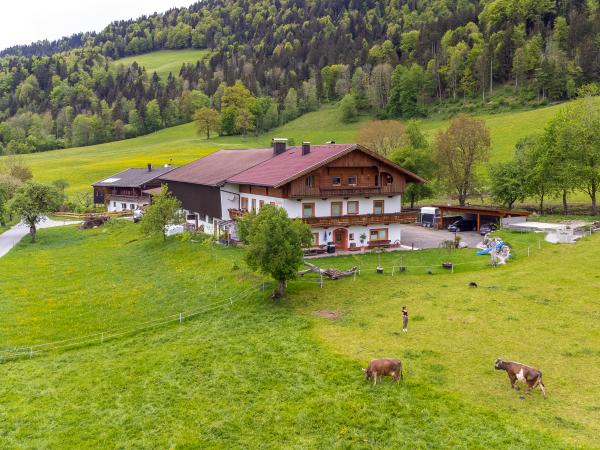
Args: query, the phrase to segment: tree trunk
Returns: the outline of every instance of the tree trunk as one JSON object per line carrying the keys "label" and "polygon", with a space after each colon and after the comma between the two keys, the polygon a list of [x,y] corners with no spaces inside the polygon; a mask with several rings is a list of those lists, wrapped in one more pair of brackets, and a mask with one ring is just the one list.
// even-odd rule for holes
{"label": "tree trunk", "polygon": [[284,298],[285,298],[286,292],[286,281],[284,280],[278,280],[277,288],[274,294],[273,298],[277,300]]}
{"label": "tree trunk", "polygon": [[592,205],[592,215],[597,215],[597,208],[596,193],[594,190],[591,197]]}
{"label": "tree trunk", "polygon": [[35,242],[36,236],[36,226],[34,225],[30,225],[30,228],[29,233],[31,237],[31,242]]}
{"label": "tree trunk", "polygon": [[544,194],[540,195],[540,205],[539,203],[540,211],[540,215],[543,215],[544,211]]}
{"label": "tree trunk", "polygon": [[562,195],[563,213],[565,215],[569,214],[568,213],[567,195],[567,191],[565,190],[563,190]]}

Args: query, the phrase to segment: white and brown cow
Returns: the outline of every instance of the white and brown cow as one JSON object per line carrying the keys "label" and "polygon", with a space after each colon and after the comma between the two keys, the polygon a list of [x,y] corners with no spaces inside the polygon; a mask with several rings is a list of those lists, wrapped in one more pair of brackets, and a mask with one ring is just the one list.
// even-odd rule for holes
{"label": "white and brown cow", "polygon": [[524,382],[528,385],[527,394],[536,387],[539,386],[544,397],[546,398],[545,387],[542,381],[542,374],[539,370],[517,362],[505,361],[497,359],[495,363],[495,370],[505,370],[507,373],[511,383],[511,387],[518,390],[517,381]]}
{"label": "white and brown cow", "polygon": [[373,378],[374,382],[375,386],[382,376],[390,376],[398,383],[403,378],[402,369],[402,364],[399,359],[387,358],[383,358],[379,359],[375,359],[371,361],[366,369],[362,369],[367,380]]}

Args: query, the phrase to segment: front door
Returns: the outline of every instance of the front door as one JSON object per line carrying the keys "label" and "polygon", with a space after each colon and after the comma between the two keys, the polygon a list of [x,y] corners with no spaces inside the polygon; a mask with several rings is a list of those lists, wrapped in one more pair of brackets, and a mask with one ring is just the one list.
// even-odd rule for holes
{"label": "front door", "polygon": [[341,228],[340,229],[336,229],[334,232],[334,241],[336,246],[336,250],[347,250],[348,246],[348,233],[347,229]]}

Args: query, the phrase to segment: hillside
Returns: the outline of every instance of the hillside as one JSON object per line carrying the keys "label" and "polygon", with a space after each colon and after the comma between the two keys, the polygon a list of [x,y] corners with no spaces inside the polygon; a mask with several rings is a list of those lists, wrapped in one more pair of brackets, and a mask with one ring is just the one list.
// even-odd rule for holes
{"label": "hillside", "polygon": [[[180,165],[220,148],[237,148],[269,146],[272,137],[287,137],[299,143],[305,140],[318,143],[334,140],[340,143],[353,143],[360,125],[371,118],[364,114],[357,123],[345,124],[340,121],[336,106],[326,106],[315,112],[309,113],[285,125],[258,137],[225,136],[207,139],[197,134],[192,123],[165,129],[149,135],[112,143],[24,155],[24,160],[32,167],[35,178],[41,181],[49,182],[58,179],[66,179],[70,185],[67,192],[82,192],[90,189],[90,184],[127,167],[143,167],[149,162],[158,165],[169,163]],[[492,163],[512,158],[515,144],[520,138],[540,131],[561,106],[557,105],[528,111],[510,112],[483,116],[491,130],[492,138]],[[423,128],[431,138],[438,129],[447,125],[447,120],[422,120]]]}
{"label": "hillside", "polygon": [[202,61],[209,57],[210,53],[206,50],[190,49],[185,50],[164,50],[138,55],[131,56],[118,59],[112,62],[113,66],[122,64],[126,66],[130,65],[135,62],[140,66],[144,67],[149,74],[156,72],[165,81],[170,72],[177,77],[183,64],[196,64],[197,61]]}
{"label": "hillside", "polygon": [[[531,107],[575,98],[583,91],[599,90],[600,10],[593,2],[575,2],[503,0],[440,0],[403,3],[393,0],[374,2],[327,0],[286,2],[234,0],[207,0],[132,20],[114,22],[98,33],[82,33],[51,43],[46,41],[0,51],[0,153],[25,153],[103,143],[146,134],[189,121],[197,109],[209,106],[223,114],[221,125],[229,135],[269,130],[325,103],[347,99],[362,112],[388,118],[425,117],[451,104],[456,113],[459,99],[468,105],[465,109],[472,112],[494,102],[492,91],[510,86],[510,107]],[[147,60],[147,69],[111,64],[121,58]],[[184,55],[203,55],[202,62],[181,65],[179,59]],[[230,102],[232,94],[243,86],[248,92],[243,101]],[[158,68],[162,76],[153,76],[148,68]]]}
{"label": "hillside", "polygon": [[[194,317],[101,341],[98,334],[89,344],[1,364],[0,447],[35,447],[197,447],[263,447],[267,442],[286,447],[403,447],[408,442],[417,447],[560,448],[595,446],[600,420],[598,405],[597,320],[594,292],[588,288],[598,261],[598,235],[572,246],[537,245],[538,235],[504,235],[517,254],[507,267],[492,269],[470,249],[458,251],[453,258],[459,270],[453,274],[435,268],[433,277],[425,272],[449,257],[440,250],[381,255],[386,275],[376,275],[377,254],[327,259],[332,267],[362,266],[360,277],[328,283],[321,289],[310,278],[289,282],[290,298],[279,305],[268,300],[261,290],[226,307],[218,302],[259,282],[246,268],[239,250],[175,239],[165,243],[140,238],[135,224],[123,222],[86,232],[73,227],[40,231],[38,245],[25,241],[0,261],[0,289],[3,293],[0,350],[3,355],[17,347],[76,337],[111,329],[140,327],[147,321],[192,310],[205,311]],[[528,362],[542,368],[549,398],[545,401],[537,391],[523,399],[511,389],[505,373],[493,370],[493,361],[499,356]],[[404,364],[404,381],[398,386],[386,380],[376,388],[364,380],[361,370],[369,359],[379,355],[400,357]],[[397,332],[401,305],[408,304],[411,316],[408,334]],[[409,271],[392,278],[389,269],[402,255]],[[337,311],[342,318],[332,321],[317,315],[316,311]],[[573,389],[573,373],[586,373]],[[544,272],[547,284],[531,284]],[[475,279],[479,289],[467,287]]]}

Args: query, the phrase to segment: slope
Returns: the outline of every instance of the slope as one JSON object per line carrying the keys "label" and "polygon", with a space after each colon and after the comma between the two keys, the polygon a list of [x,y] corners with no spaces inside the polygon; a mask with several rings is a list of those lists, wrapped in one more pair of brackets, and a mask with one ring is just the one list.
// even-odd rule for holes
{"label": "slope", "polygon": [[187,49],[185,50],[162,50],[139,55],[128,56],[114,61],[112,65],[118,65],[122,64],[126,66],[135,62],[139,65],[144,67],[149,76],[156,71],[164,82],[170,73],[177,77],[181,67],[184,63],[196,63],[196,61],[203,60],[209,57],[210,52],[206,50]]}
{"label": "slope", "polygon": [[[342,143],[354,142],[360,126],[372,117],[362,115],[357,123],[345,124],[340,121],[336,105],[325,105],[318,111],[306,114],[264,135],[258,136],[221,136],[208,140],[198,135],[192,123],[162,130],[152,134],[132,139],[86,147],[73,148],[26,155],[24,159],[32,168],[36,179],[47,182],[62,178],[69,182],[68,193],[87,191],[91,183],[129,167],[143,167],[149,162],[159,165],[170,163],[179,165],[201,157],[220,148],[238,148],[268,146],[272,137],[285,137],[293,139],[297,143],[307,140],[317,144],[330,140]],[[555,105],[539,109],[479,116],[485,119],[492,132],[492,163],[512,158],[515,143],[521,138],[533,133],[540,133],[548,120],[555,114],[561,106]],[[431,139],[436,131],[447,125],[448,120],[426,119],[421,122]]]}

